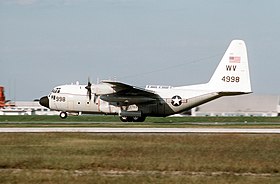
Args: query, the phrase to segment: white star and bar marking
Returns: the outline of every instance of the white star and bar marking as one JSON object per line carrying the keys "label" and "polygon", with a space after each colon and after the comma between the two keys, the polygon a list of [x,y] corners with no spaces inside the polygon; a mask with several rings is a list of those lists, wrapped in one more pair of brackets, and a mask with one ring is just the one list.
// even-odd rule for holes
{"label": "white star and bar marking", "polygon": [[172,105],[175,106],[180,106],[182,103],[182,98],[180,96],[176,95],[177,96],[173,96],[171,102]]}

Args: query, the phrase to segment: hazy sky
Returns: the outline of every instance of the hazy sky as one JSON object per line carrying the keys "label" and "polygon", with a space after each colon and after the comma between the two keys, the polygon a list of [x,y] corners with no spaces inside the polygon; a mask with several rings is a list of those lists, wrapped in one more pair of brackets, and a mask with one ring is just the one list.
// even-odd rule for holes
{"label": "hazy sky", "polygon": [[227,47],[232,39],[244,39],[247,45],[253,91],[257,94],[280,94],[280,45],[280,0],[274,0],[190,0],[52,0],[0,0],[0,85],[5,86],[7,98],[14,100],[32,100],[48,94],[57,85],[74,83],[78,81],[86,84],[88,76],[95,84],[98,79],[114,79],[142,87],[148,84],[160,84],[176,86],[208,82]]}

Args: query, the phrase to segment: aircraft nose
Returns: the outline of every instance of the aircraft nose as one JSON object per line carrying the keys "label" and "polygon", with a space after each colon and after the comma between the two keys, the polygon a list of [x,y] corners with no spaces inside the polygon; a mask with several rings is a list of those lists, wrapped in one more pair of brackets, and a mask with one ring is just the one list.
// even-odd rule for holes
{"label": "aircraft nose", "polygon": [[49,108],[49,100],[47,96],[45,96],[40,99],[39,104],[45,107]]}

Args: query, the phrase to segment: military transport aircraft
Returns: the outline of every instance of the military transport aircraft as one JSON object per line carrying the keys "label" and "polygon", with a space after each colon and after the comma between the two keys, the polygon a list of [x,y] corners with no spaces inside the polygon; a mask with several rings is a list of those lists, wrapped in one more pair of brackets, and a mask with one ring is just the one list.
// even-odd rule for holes
{"label": "military transport aircraft", "polygon": [[243,40],[233,40],[230,44],[209,82],[204,84],[177,87],[149,85],[145,88],[141,88],[116,81],[105,80],[98,84],[93,84],[89,81],[87,85],[81,85],[77,84],[71,85],[63,85],[55,87],[48,96],[43,97],[39,100],[41,105],[54,110],[61,111],[60,118],[66,118],[68,114],[72,114],[79,115],[83,113],[88,114],[98,114],[119,115],[122,122],[143,122],[147,116],[153,116],[164,117],[185,111],[202,104],[218,98],[224,96],[240,95],[245,94],[252,93],[250,79],[246,46]]}

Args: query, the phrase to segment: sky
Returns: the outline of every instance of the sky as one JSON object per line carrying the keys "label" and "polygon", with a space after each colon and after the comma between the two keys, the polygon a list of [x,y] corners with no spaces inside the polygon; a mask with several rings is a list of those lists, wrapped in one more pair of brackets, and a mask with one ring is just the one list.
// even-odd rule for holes
{"label": "sky", "polygon": [[249,60],[252,87],[254,94],[280,95],[280,62],[279,58],[280,48],[280,19],[280,0],[211,0],[207,1],[203,0],[0,0],[0,85],[5,86],[6,99],[27,101],[37,99],[48,94],[55,86],[74,83],[86,84],[89,77],[93,83],[105,79],[111,79],[142,87],[148,84],[153,84],[177,86],[204,83],[208,82],[229,44],[232,39],[241,39],[246,42]]}

